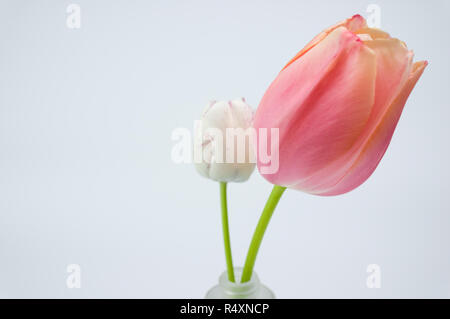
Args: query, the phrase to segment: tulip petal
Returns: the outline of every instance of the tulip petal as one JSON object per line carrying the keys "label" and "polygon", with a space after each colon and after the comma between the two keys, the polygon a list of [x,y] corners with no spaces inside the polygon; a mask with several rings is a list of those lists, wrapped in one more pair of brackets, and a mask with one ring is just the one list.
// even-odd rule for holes
{"label": "tulip petal", "polygon": [[414,64],[412,72],[402,90],[390,106],[382,117],[382,119],[369,138],[351,167],[345,175],[335,186],[320,194],[326,196],[338,195],[352,190],[367,180],[374,171],[387,149],[390,142],[404,106],[411,92],[427,65],[427,61],[421,61]]}
{"label": "tulip petal", "polygon": [[387,39],[378,39],[364,43],[375,52],[377,57],[377,69],[375,103],[373,107],[371,118],[371,123],[377,123],[380,116],[384,111],[392,102],[406,82],[411,71],[413,55],[400,40],[392,38]]}
{"label": "tulip petal", "polygon": [[365,20],[362,16],[357,14],[350,18],[340,22],[334,25],[323,31],[311,40],[302,50],[297,53],[295,57],[288,62],[283,69],[287,68],[291,64],[310,50],[328,36],[332,32],[336,29],[340,27],[346,27],[349,31],[354,32],[367,26]]}
{"label": "tulip petal", "polygon": [[319,194],[337,183],[342,177],[352,164],[355,158],[380,122],[387,109],[390,107],[405,85],[411,72],[413,54],[397,39],[389,38],[391,39],[378,39],[364,43],[376,53],[377,68],[376,75],[375,101],[368,121],[364,130],[358,140],[348,152],[340,158],[336,158],[334,162],[327,167],[317,171],[306,179],[297,182],[297,184],[292,187],[313,193]]}
{"label": "tulip petal", "polygon": [[[285,186],[298,181],[298,176],[306,176],[326,166],[335,159],[348,151],[361,134],[369,118],[374,101],[376,70],[376,58],[374,52],[363,44],[357,36],[343,27],[338,27],[321,42],[288,68],[283,70],[267,91],[258,108],[255,118],[255,128],[280,128],[280,166],[277,174],[264,176],[271,182]],[[297,162],[295,166],[288,163]]]}
{"label": "tulip petal", "polygon": [[365,27],[360,29],[355,33],[360,34],[366,34],[370,35],[372,39],[386,39],[390,38],[390,34],[380,29],[372,28]]}

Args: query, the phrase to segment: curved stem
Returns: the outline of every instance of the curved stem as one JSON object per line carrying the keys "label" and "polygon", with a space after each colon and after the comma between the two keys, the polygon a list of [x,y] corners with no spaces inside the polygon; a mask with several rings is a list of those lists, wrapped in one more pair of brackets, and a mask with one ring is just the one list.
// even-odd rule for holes
{"label": "curved stem", "polygon": [[286,188],[275,184],[265,206],[254,233],[247,255],[245,264],[243,270],[241,281],[243,283],[250,281],[252,274],[258,251],[262,241],[263,237],[268,225],[272,215],[280,199]]}
{"label": "curved stem", "polygon": [[230,282],[235,282],[234,270],[233,266],[231,249],[230,238],[228,219],[227,196],[227,182],[220,182],[220,191],[221,203],[222,219],[222,223],[224,243],[225,253],[227,268],[228,278]]}

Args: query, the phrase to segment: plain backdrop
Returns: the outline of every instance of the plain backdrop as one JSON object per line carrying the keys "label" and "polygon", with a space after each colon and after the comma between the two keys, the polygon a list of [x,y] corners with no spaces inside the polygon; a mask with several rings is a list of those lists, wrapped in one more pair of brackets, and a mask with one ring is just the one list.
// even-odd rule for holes
{"label": "plain backdrop", "polygon": [[[66,24],[68,1],[0,1],[0,297],[115,298],[202,298],[225,268],[221,233],[218,185],[198,175],[191,164],[173,164],[171,132],[177,127],[191,128],[208,101],[244,97],[255,109],[261,97],[282,66],[322,29],[356,13],[367,16],[366,8],[373,2],[381,9],[381,27],[407,43],[419,60],[428,59],[429,65],[407,103],[389,149],[372,177],[356,190],[343,196],[323,198],[288,189],[279,205],[263,243],[255,268],[261,280],[281,298],[340,297],[345,298],[450,297],[450,179],[449,122],[450,50],[448,38],[450,8],[449,1],[234,1],[113,1],[73,0],[81,9],[81,29],[69,29]],[[256,171],[247,183],[229,185],[232,248],[236,265],[243,265],[250,238],[271,187]],[[378,264],[381,270],[381,289],[369,289],[366,284],[369,264]],[[81,266],[81,288],[68,289],[66,282],[70,263]]]}

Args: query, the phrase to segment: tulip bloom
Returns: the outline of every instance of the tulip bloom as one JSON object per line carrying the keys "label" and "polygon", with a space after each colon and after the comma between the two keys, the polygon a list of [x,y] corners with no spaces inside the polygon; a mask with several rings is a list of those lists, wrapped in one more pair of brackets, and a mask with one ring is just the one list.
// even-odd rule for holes
{"label": "tulip bloom", "polygon": [[[245,102],[244,98],[228,101],[214,101],[209,104],[203,113],[201,120],[201,126],[195,132],[195,139],[201,142],[194,145],[196,152],[202,155],[202,161],[195,164],[197,171],[203,176],[212,180],[222,182],[244,182],[248,180],[254,170],[255,166],[253,151],[253,140],[249,138],[236,141],[235,134],[227,135],[231,132],[236,134],[240,132],[244,133],[252,127],[253,115],[253,109]],[[237,156],[232,156],[231,161],[226,160],[231,153]],[[242,162],[238,161],[239,154],[242,155]]]}
{"label": "tulip bloom", "polygon": [[[326,196],[342,194],[350,191],[362,184],[373,172],[387,149],[404,106],[409,95],[427,65],[427,61],[413,62],[413,54],[402,41],[391,37],[384,31],[367,27],[366,22],[359,14],[329,28],[318,35],[289,62],[281,71],[265,93],[255,114],[254,125],[257,133],[260,128],[279,128],[279,169],[275,174],[262,174],[271,183],[285,187],[301,190],[313,194]],[[266,164],[258,161],[258,169]]]}

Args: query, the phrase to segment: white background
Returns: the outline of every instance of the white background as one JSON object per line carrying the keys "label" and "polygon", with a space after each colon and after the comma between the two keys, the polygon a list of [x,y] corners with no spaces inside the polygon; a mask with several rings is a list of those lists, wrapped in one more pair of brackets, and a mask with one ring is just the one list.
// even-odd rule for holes
{"label": "white background", "polygon": [[[79,298],[83,297],[202,298],[225,268],[221,237],[218,185],[197,175],[192,165],[171,162],[171,132],[178,127],[190,128],[210,99],[231,99],[244,96],[254,108],[282,66],[316,34],[328,26],[358,12],[367,17],[366,8],[372,1],[141,1],[76,1],[81,7],[81,29],[68,29],[66,23],[68,1],[10,1],[0,1],[0,297],[38,297]],[[426,59],[431,62],[408,101],[388,151],[372,177],[358,189],[343,196],[324,198],[288,190],[276,211],[255,266],[261,280],[281,298],[320,297],[366,298],[417,297],[450,297],[450,168],[449,48],[450,6],[448,1],[430,1],[380,1],[382,28],[404,41],[415,51],[417,60]],[[232,245],[236,264],[242,266],[251,235],[272,186],[255,172],[248,183],[229,185]],[[381,266],[381,289],[366,288],[366,266],[375,263]],[[81,289],[67,289],[68,264],[81,265]]]}

